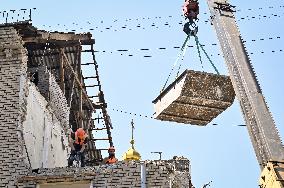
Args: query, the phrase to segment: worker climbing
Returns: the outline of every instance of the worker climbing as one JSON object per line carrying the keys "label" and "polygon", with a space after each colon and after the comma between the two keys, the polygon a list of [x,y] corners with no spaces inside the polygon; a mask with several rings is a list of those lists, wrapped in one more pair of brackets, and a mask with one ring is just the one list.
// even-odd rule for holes
{"label": "worker climbing", "polygon": [[71,132],[71,134],[69,136],[69,144],[71,148],[71,152],[70,156],[68,160],[68,167],[72,166],[76,155],[79,155],[81,160],[81,167],[84,167],[85,165],[85,153],[84,155],[86,144],[88,141],[88,136],[84,130],[83,128],[78,128],[76,132]]}
{"label": "worker climbing", "polygon": [[118,162],[118,160],[115,156],[115,149],[112,145],[108,150],[109,156],[105,158],[104,157],[103,163],[108,164],[113,164]]}
{"label": "worker climbing", "polygon": [[185,20],[187,21],[184,26],[183,31],[188,35],[195,36],[198,30],[198,27],[196,23],[198,21],[198,17],[197,17],[199,13],[199,4],[197,0],[185,0],[185,2],[183,6],[183,15],[185,16]]}

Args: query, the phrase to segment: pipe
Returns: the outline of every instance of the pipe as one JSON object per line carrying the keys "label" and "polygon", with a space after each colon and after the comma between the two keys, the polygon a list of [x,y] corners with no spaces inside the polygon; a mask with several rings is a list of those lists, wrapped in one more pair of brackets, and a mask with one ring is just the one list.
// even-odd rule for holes
{"label": "pipe", "polygon": [[146,188],[146,166],[144,162],[142,163],[141,164],[141,188]]}

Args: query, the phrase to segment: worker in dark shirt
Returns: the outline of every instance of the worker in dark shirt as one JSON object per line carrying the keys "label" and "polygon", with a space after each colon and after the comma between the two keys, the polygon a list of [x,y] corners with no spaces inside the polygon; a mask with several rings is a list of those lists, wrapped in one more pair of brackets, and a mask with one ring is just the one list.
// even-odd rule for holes
{"label": "worker in dark shirt", "polygon": [[68,160],[68,165],[69,167],[72,166],[74,159],[75,161],[75,156],[76,154],[80,155],[81,159],[81,167],[84,167],[85,165],[85,157],[84,153],[86,145],[88,141],[88,136],[84,130],[83,128],[79,128],[75,133],[73,131],[69,136],[69,144],[71,148],[71,152],[70,156]]}

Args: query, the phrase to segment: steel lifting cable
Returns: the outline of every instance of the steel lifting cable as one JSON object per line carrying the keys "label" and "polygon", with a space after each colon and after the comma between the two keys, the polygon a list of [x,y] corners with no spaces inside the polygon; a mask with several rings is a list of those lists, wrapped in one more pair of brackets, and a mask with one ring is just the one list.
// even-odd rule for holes
{"label": "steel lifting cable", "polygon": [[[182,62],[184,59],[184,58],[187,48],[188,50],[189,45],[187,45],[183,52],[183,54],[181,60]],[[180,62],[177,73],[176,78],[179,76],[179,72],[181,67],[181,63]]]}
{"label": "steel lifting cable", "polygon": [[202,50],[206,56],[212,66],[218,75],[220,75],[219,71],[218,70],[211,59],[210,58],[209,56],[203,47],[200,43],[197,36],[195,34],[194,38],[195,37],[196,42],[198,45],[196,46],[199,46]]}
{"label": "steel lifting cable", "polygon": [[172,68],[169,75],[168,76],[164,85],[161,91],[162,92],[165,88],[170,77],[174,69],[177,64],[179,59],[180,59],[181,55],[182,55],[183,58],[184,56],[188,46],[187,43],[189,41],[190,37],[190,35],[187,35],[187,36],[182,46],[179,54],[178,55],[177,59],[176,59]]}
{"label": "steel lifting cable", "polygon": [[199,46],[197,37],[195,34],[195,40],[198,53],[199,58],[202,68],[202,69],[204,72],[204,68],[201,55]]}

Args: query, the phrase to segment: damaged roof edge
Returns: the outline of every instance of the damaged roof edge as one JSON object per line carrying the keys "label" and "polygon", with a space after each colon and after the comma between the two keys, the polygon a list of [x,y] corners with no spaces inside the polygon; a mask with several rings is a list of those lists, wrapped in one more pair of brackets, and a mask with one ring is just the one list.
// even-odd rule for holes
{"label": "damaged roof edge", "polygon": [[83,45],[88,45],[95,44],[95,39],[92,39],[92,35],[90,32],[84,33],[75,34],[74,32],[69,32],[67,33],[55,31],[51,32],[43,30],[39,30],[34,26],[33,26],[31,22],[27,21],[26,21],[21,22],[7,23],[0,24],[0,27],[13,27],[19,31],[19,33],[22,37],[24,42],[27,43],[44,43],[50,41],[78,41]]}

